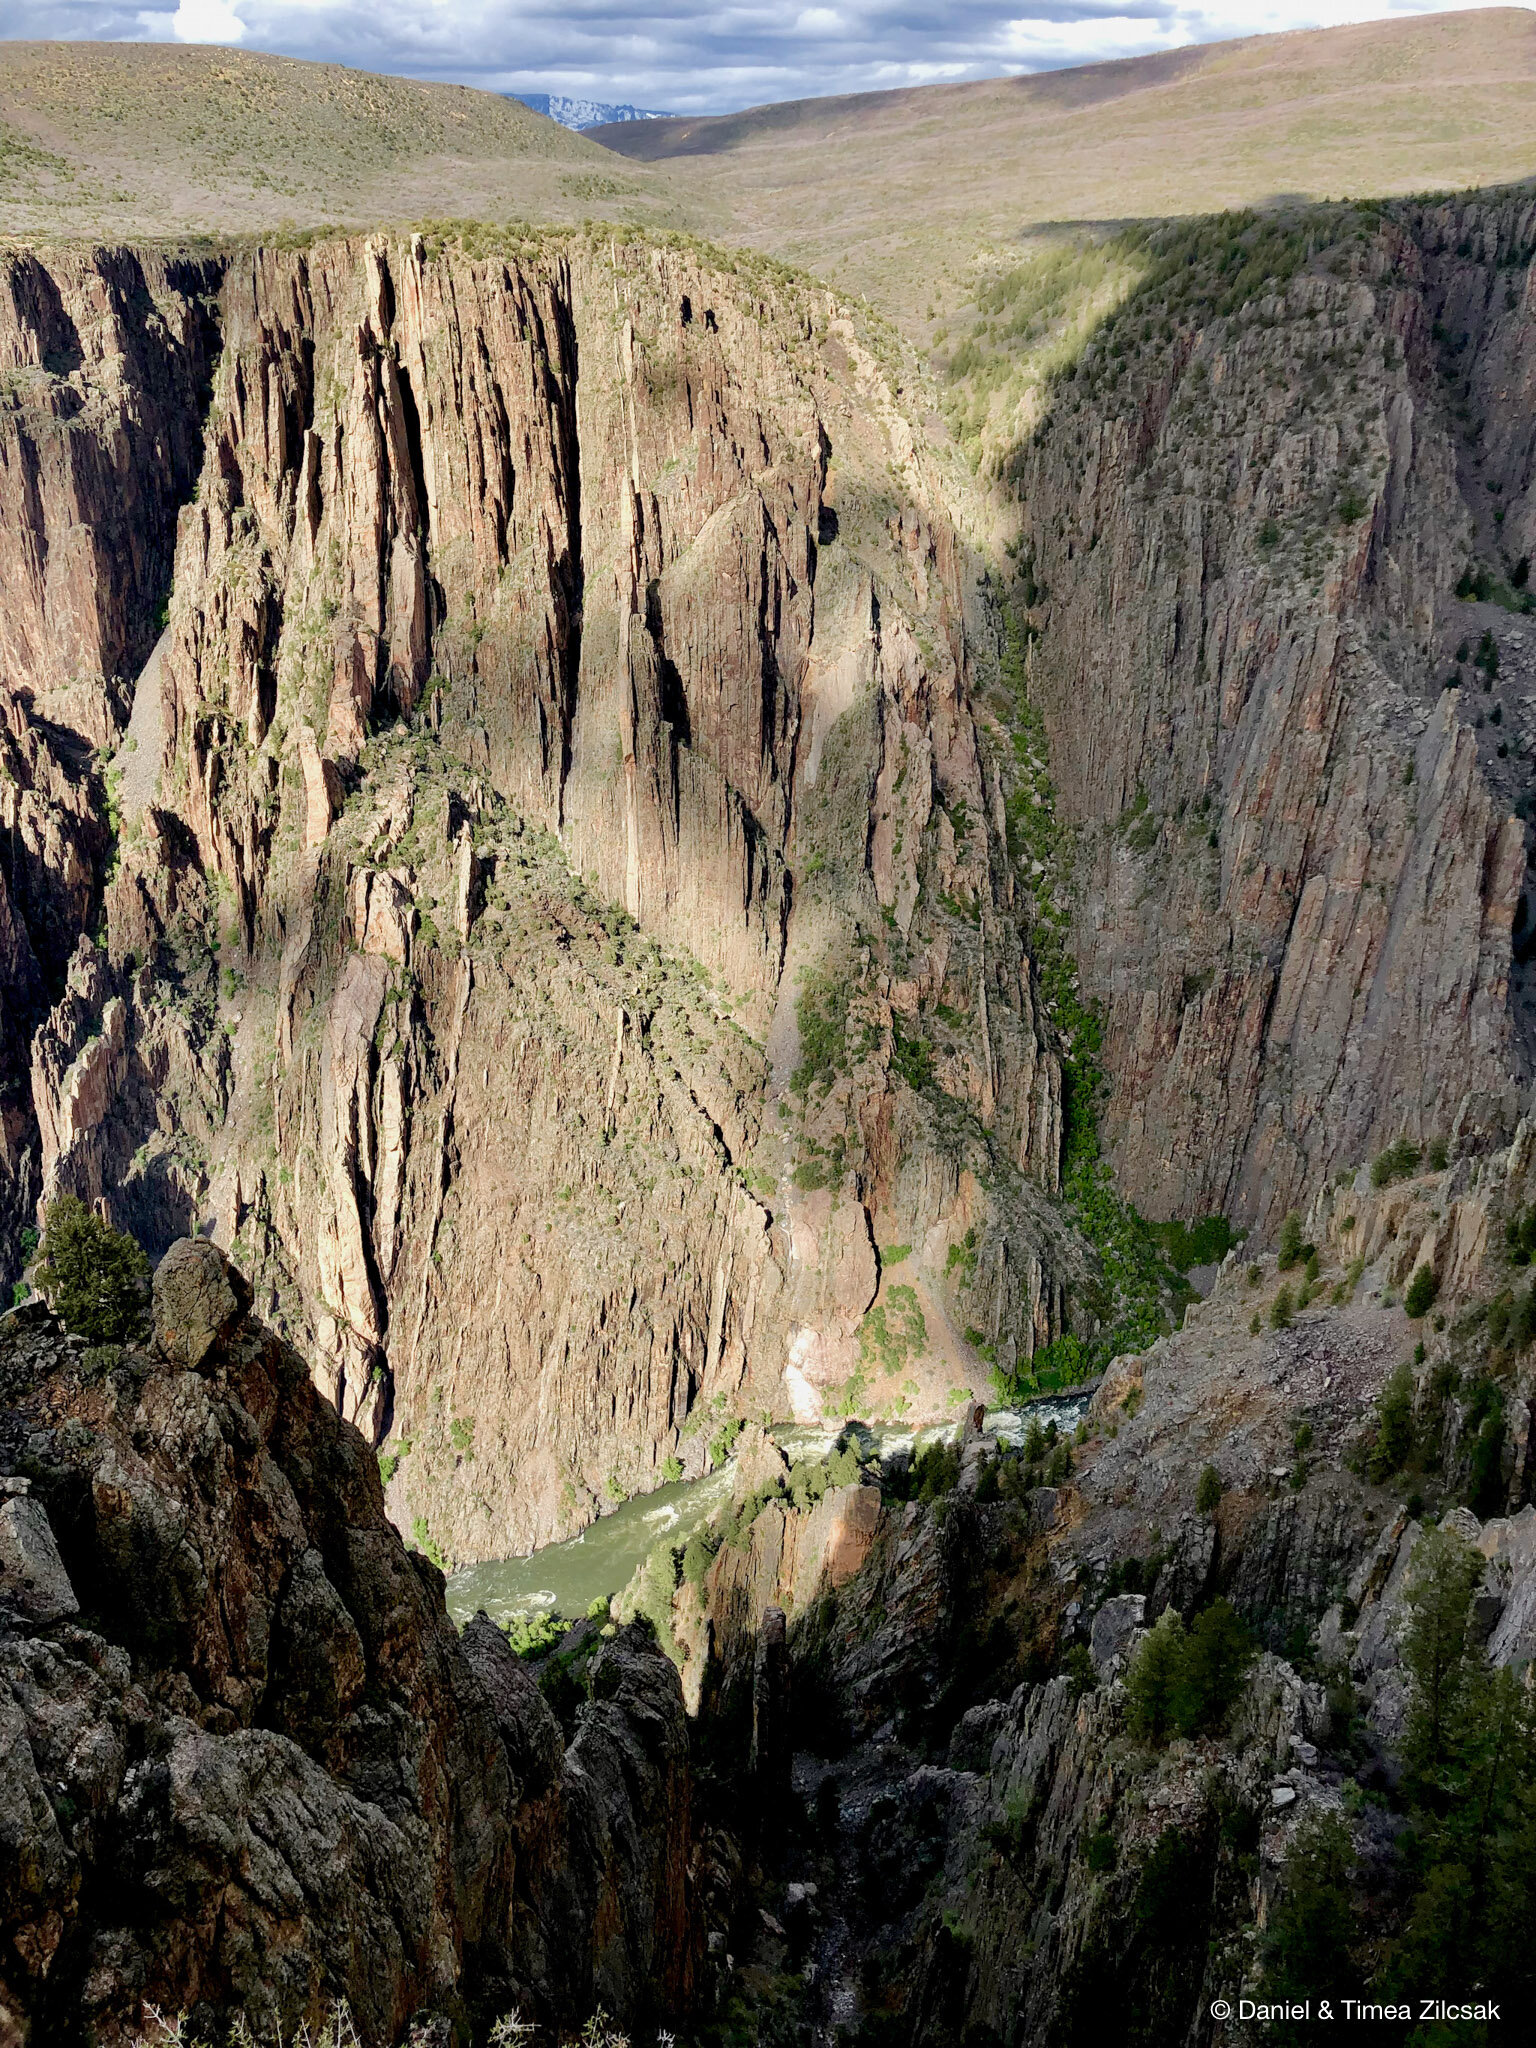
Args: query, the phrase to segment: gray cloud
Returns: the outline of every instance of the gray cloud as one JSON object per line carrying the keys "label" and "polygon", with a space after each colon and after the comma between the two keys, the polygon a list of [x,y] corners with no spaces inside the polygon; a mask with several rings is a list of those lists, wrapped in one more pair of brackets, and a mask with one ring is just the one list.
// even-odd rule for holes
{"label": "gray cloud", "polygon": [[151,10],[93,0],[0,0],[0,37],[215,41],[373,70],[474,84],[497,90],[548,90],[690,111],[729,110],[764,101],[996,75],[1124,56],[1252,32],[1428,12],[1485,0],[1112,0],[1013,0],[956,0],[925,7],[912,0],[722,0],[392,0],[388,6],[343,0],[163,0]]}

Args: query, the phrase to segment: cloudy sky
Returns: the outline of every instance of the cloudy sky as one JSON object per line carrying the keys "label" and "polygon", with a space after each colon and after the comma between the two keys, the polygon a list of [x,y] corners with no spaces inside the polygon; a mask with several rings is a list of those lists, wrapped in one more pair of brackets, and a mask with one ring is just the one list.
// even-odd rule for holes
{"label": "cloudy sky", "polygon": [[185,0],[156,12],[111,0],[0,0],[0,35],[215,42],[496,89],[552,91],[680,111],[723,111],[777,99],[1032,71],[1252,33],[1444,11],[1480,0],[1033,0],[775,0],[382,0]]}

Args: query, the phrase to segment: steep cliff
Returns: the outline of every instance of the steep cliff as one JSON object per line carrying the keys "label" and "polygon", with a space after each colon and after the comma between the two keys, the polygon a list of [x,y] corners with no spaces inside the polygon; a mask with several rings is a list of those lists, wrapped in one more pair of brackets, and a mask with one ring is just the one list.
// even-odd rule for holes
{"label": "steep cliff", "polygon": [[[1024,947],[1025,907],[1006,852],[995,743],[971,706],[971,666],[997,632],[888,369],[828,295],[774,270],[637,238],[465,234],[228,255],[218,275],[219,356],[195,493],[181,514],[165,636],[144,668],[113,774],[119,834],[98,948],[61,946],[31,1062],[35,1155],[19,1107],[14,1182],[29,1197],[74,1191],[157,1245],[200,1225],[241,1251],[269,1310],[305,1347],[342,1412],[391,1445],[396,1518],[452,1557],[497,1555],[574,1526],[702,1441],[682,1436],[701,1406],[811,1411],[853,1395],[932,1413],[977,1370],[961,1321],[1013,1360],[1060,1330],[1065,1285],[1084,1257],[1050,1207],[1062,1136],[1060,1068]],[[903,1346],[871,1346],[865,1312],[884,1303],[881,1245],[906,1245]],[[951,1252],[968,1239],[963,1315]]]}
{"label": "steep cliff", "polygon": [[603,1646],[572,1742],[499,1632],[481,1620],[458,1637],[445,1615],[442,1576],[386,1522],[372,1447],[319,1396],[301,1359],[244,1310],[250,1288],[207,1242],[180,1241],[155,1274],[152,1341],[86,1348],[33,1303],[0,1320],[0,1864],[0,2040],[133,2042],[150,2004],[212,2026],[239,2012],[257,2029],[289,2031],[345,1997],[368,2048],[393,2043],[415,2012],[481,2020],[515,2005],[548,2026],[579,2021],[597,2004],[634,2021],[683,2012],[697,1994],[707,1927],[688,1874],[695,1855],[687,1739],[676,1673],[651,1645],[626,1634]]}
{"label": "steep cliff", "polygon": [[218,265],[123,251],[52,257],[9,251],[0,264],[0,556],[8,599],[0,632],[0,1221],[13,1261],[16,1232],[28,1224],[40,1189],[27,1081],[27,1046],[62,980],[77,939],[98,917],[111,841],[110,800],[91,750],[111,747],[126,721],[133,683],[154,644],[157,611],[169,586],[177,506],[193,486],[202,454],[201,415],[217,340],[208,302],[218,283]]}
{"label": "steep cliff", "polygon": [[1522,943],[1527,916],[1529,628],[1520,622],[1530,543],[1528,385],[1536,352],[1529,266],[1536,229],[1527,197],[1454,206],[1339,209],[1270,221],[1244,217],[1142,237],[1126,257],[1135,282],[1052,393],[1037,430],[1004,464],[1023,501],[1021,596],[1033,631],[1028,691],[1047,731],[1064,821],[1077,830],[1072,942],[1086,989],[1103,1006],[1111,1156],[1131,1198],[1164,1216],[1212,1209],[1271,1225],[1328,1173],[1405,1133],[1477,1148],[1510,1133],[1531,1074]]}

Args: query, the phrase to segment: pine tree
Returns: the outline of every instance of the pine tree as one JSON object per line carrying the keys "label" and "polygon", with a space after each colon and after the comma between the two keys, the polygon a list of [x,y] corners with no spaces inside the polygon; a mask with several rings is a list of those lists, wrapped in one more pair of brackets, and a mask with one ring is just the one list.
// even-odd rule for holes
{"label": "pine tree", "polygon": [[111,1228],[75,1196],[59,1196],[47,1209],[39,1263],[32,1272],[34,1283],[69,1330],[92,1344],[123,1343],[135,1335],[142,1325],[145,1303],[144,1282],[150,1271],[149,1261],[133,1239]]}
{"label": "pine tree", "polygon": [[1403,1654],[1412,1684],[1404,1750],[1415,1779],[1426,1788],[1449,1789],[1453,1777],[1459,1715],[1471,1676],[1468,1633],[1473,1595],[1484,1569],[1483,1557],[1456,1531],[1441,1527],[1424,1532],[1414,1549],[1407,1602],[1409,1619],[1403,1637]]}
{"label": "pine tree", "polygon": [[1132,1732],[1143,1740],[1159,1743],[1165,1741],[1173,1726],[1173,1701],[1181,1667],[1185,1633],[1181,1617],[1175,1609],[1168,1608],[1142,1643],[1126,1679],[1129,1697],[1128,1720]]}

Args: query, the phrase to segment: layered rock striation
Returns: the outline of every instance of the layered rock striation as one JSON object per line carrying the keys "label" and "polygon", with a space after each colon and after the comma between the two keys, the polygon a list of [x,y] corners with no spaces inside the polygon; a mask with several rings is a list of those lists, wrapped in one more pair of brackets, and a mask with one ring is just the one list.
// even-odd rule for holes
{"label": "layered rock striation", "polygon": [[1526,198],[1442,208],[1331,212],[1276,226],[1239,219],[1173,235],[1054,397],[1048,416],[1013,465],[1023,498],[1031,699],[1045,722],[1065,820],[1080,831],[1072,939],[1087,990],[1103,1005],[1112,1156],[1128,1192],[1155,1214],[1225,1213],[1271,1225],[1335,1168],[1378,1151],[1396,1135],[1487,1145],[1512,1131],[1531,1071],[1523,967],[1529,788],[1520,597],[1529,550],[1529,425],[1522,396],[1536,352],[1529,284],[1532,216]]}
{"label": "layered rock striation", "polygon": [[[53,1006],[36,1035],[14,1137],[16,1201],[76,1192],[158,1247],[196,1227],[238,1246],[268,1309],[305,1348],[338,1409],[394,1448],[393,1511],[451,1557],[490,1556],[581,1525],[615,1491],[646,1483],[703,1407],[830,1403],[863,1366],[862,1321],[884,1284],[880,1244],[909,1245],[931,1335],[914,1398],[933,1403],[973,1366],[955,1325],[975,1321],[1009,1363],[1061,1329],[1066,1280],[1082,1259],[1050,1210],[1061,1145],[1060,1060],[1040,1009],[1005,841],[995,740],[971,704],[971,670],[996,628],[890,376],[828,296],[787,278],[640,239],[416,236],[231,253],[204,282],[222,349],[186,476],[167,619],[120,751],[115,865],[98,849],[69,940],[13,1000]],[[985,1241],[960,1312],[949,1252],[969,1232]],[[99,948],[75,944],[100,903]]]}

